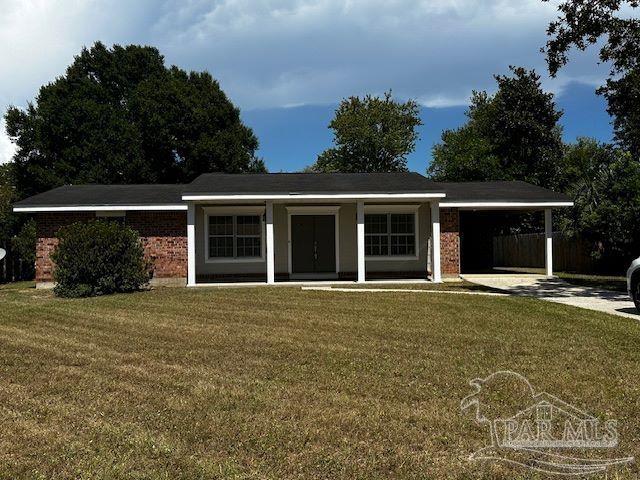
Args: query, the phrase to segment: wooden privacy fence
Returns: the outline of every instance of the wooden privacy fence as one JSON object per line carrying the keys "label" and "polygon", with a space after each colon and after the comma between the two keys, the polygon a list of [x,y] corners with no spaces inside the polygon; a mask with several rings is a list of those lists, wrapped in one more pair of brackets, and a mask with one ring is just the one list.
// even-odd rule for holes
{"label": "wooden privacy fence", "polygon": [[0,245],[0,247],[6,250],[7,254],[0,262],[0,283],[5,283],[24,280],[31,280],[34,274],[33,269],[33,265],[23,259],[8,245]]}
{"label": "wooden privacy fence", "polygon": [[[493,238],[493,265],[499,267],[516,267],[541,268],[545,266],[544,249],[545,234],[541,233],[530,233],[499,236]],[[567,238],[560,233],[555,231],[552,235],[553,241],[553,268],[557,271],[588,273],[596,270],[596,265],[590,254],[589,246],[584,241]]]}

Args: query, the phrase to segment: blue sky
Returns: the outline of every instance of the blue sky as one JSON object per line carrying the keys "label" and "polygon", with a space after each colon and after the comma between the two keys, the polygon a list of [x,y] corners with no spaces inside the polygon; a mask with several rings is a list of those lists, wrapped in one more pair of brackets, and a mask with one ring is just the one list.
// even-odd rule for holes
{"label": "blue sky", "polygon": [[[62,74],[80,48],[99,40],[107,44],[137,43],[158,46],[168,62],[186,69],[210,71],[241,110],[245,122],[254,129],[261,143],[260,153],[271,171],[296,171],[313,162],[317,154],[331,144],[331,133],[326,127],[339,100],[349,95],[380,94],[391,88],[398,99],[415,98],[422,106],[423,125],[415,153],[409,159],[410,168],[423,173],[429,159],[431,147],[443,129],[461,125],[472,89],[494,91],[493,73],[507,73],[509,65],[521,65],[545,73],[544,60],[538,49],[544,44],[546,24],[555,17],[556,0],[546,3],[535,0],[176,0],[0,0],[0,110],[11,104],[21,106],[36,96],[39,86]],[[592,92],[606,77],[606,67],[597,65],[595,50],[573,56],[571,64],[555,79],[543,77],[545,88],[556,93],[558,105],[566,111],[563,120],[566,140],[585,134],[607,141],[612,133],[602,100]],[[0,163],[9,160],[13,147],[4,133],[0,134]]]}

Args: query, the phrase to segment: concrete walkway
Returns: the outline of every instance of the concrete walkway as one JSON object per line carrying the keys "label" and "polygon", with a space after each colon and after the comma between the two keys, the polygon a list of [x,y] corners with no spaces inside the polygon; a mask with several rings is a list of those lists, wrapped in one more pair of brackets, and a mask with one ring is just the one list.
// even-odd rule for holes
{"label": "concrete walkway", "polygon": [[545,300],[608,313],[640,320],[640,315],[635,308],[633,303],[626,293],[612,291],[596,288],[572,285],[560,279],[554,278],[548,278],[544,276],[523,274],[513,275],[462,275],[464,279],[470,282],[508,292],[512,294],[531,296]]}
{"label": "concrete walkway", "polygon": [[359,293],[413,293],[449,294],[456,295],[470,295],[493,296],[506,296],[509,294],[506,293],[479,291],[449,290],[430,289],[430,290],[423,289],[381,288],[344,288],[329,286],[302,286],[301,289],[307,291],[323,291],[336,292]]}

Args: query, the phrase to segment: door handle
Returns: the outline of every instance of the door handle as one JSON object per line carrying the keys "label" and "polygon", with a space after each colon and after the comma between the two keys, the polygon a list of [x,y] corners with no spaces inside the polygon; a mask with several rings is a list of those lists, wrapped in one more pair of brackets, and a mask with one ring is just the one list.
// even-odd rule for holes
{"label": "door handle", "polygon": [[317,260],[318,258],[317,245],[317,241],[314,241],[314,260]]}

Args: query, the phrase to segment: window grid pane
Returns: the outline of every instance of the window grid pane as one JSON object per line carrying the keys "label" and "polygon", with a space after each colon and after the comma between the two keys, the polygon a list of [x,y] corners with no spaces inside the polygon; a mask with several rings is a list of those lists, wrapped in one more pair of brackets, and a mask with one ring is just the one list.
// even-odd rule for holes
{"label": "window grid pane", "polygon": [[365,256],[388,256],[388,235],[365,235]]}
{"label": "window grid pane", "polygon": [[391,233],[396,234],[414,234],[414,218],[415,218],[413,214],[391,214]]}
{"label": "window grid pane", "polygon": [[209,257],[213,258],[224,257],[224,258],[233,257],[233,216],[209,216]]}
{"label": "window grid pane", "polygon": [[253,237],[245,236],[243,237],[237,237],[236,241],[237,243],[237,257],[261,257],[261,241],[260,237]]}
{"label": "window grid pane", "polygon": [[415,235],[399,235],[393,234],[391,237],[391,255],[415,255]]}
{"label": "window grid pane", "polygon": [[365,234],[387,234],[387,214],[369,214],[365,216]]}
{"label": "window grid pane", "polygon": [[234,258],[261,257],[262,228],[260,215],[243,215],[239,216],[209,216],[209,258]]}
{"label": "window grid pane", "polygon": [[253,215],[249,216],[236,216],[236,257],[261,257],[261,225],[260,216]]}
{"label": "window grid pane", "polygon": [[233,236],[233,216],[209,216],[209,231],[210,235],[214,235]]}
{"label": "window grid pane", "polygon": [[211,258],[222,257],[233,257],[233,237],[227,236],[228,237],[220,236],[211,236],[209,242],[209,255]]}
{"label": "window grid pane", "polygon": [[260,236],[260,216],[237,216],[236,222],[237,224],[236,234],[239,236],[243,236],[247,235],[254,236]]}
{"label": "window grid pane", "polygon": [[373,214],[365,215],[365,256],[414,256],[416,251],[415,238],[415,216],[413,213],[403,214]]}

